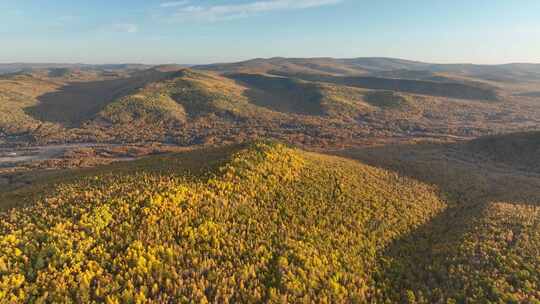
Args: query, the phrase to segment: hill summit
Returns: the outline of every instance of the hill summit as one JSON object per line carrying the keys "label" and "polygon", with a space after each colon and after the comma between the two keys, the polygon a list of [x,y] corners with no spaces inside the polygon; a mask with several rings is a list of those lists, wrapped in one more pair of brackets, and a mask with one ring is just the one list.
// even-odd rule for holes
{"label": "hill summit", "polygon": [[224,148],[213,155],[227,155],[223,160],[215,159],[210,169],[194,167],[196,153],[178,158],[174,172],[157,172],[90,174],[59,185],[40,199],[23,208],[15,208],[1,214],[0,227],[0,302],[101,302],[114,303],[147,302],[252,302],[299,302],[323,300],[330,302],[363,302],[375,295],[372,273],[376,270],[378,252],[394,239],[422,224],[445,207],[434,188],[396,174],[340,158],[304,152],[271,142]]}

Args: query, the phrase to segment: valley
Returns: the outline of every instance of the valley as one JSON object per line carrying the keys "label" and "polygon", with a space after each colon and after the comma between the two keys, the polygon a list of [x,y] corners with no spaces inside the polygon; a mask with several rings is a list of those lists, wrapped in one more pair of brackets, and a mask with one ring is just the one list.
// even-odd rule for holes
{"label": "valley", "polygon": [[[74,143],[115,143],[157,142],[184,146],[240,142],[260,138],[273,138],[307,146],[363,145],[383,139],[402,138],[428,138],[442,141],[449,136],[472,138],[485,135],[534,130],[540,119],[538,99],[529,93],[540,87],[540,82],[533,75],[528,79],[516,72],[506,74],[515,75],[513,80],[496,81],[477,76],[482,68],[489,72],[493,67],[468,66],[471,71],[452,74],[453,68],[424,64],[425,72],[403,72],[407,66],[419,67],[419,63],[400,62],[376,59],[337,62],[329,59],[272,59],[228,65],[201,66],[189,69],[173,66],[162,66],[130,70],[69,70],[64,74],[51,74],[47,69],[5,75],[0,78],[0,145],[6,147]],[[529,73],[536,73],[536,66],[532,66]]]}
{"label": "valley", "polygon": [[540,18],[540,1],[183,0],[127,1],[74,1],[0,0],[0,237],[0,304],[98,303],[113,304],[263,304],[540,304]]}

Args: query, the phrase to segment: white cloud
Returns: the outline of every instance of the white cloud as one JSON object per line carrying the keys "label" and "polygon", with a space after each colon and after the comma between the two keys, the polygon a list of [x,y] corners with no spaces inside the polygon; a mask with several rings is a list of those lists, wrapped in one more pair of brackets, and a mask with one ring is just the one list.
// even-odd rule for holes
{"label": "white cloud", "polygon": [[173,15],[174,19],[182,21],[192,20],[211,21],[229,20],[234,19],[247,17],[267,12],[275,11],[292,10],[304,9],[337,4],[344,0],[262,0],[256,2],[222,5],[178,5],[180,8],[175,11]]}
{"label": "white cloud", "polygon": [[160,4],[160,7],[166,8],[171,7],[175,7],[187,5],[190,2],[186,0],[182,1],[176,1],[164,2]]}
{"label": "white cloud", "polygon": [[111,25],[110,30],[114,32],[131,33],[137,33],[138,31],[138,27],[136,24],[126,23],[119,23]]}

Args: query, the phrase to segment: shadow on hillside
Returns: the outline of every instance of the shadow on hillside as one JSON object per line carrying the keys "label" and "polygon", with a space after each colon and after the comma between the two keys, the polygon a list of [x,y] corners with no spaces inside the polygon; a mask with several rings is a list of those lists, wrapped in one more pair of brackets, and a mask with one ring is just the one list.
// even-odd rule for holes
{"label": "shadow on hillside", "polygon": [[468,83],[425,80],[388,78],[365,76],[336,76],[298,73],[292,74],[273,72],[276,75],[291,77],[308,81],[322,82],[374,90],[385,90],[432,96],[470,100],[497,101],[500,99],[496,90],[491,87],[474,83]]}
{"label": "shadow on hillside", "polygon": [[138,89],[144,87],[147,83],[161,80],[172,74],[170,73],[155,71],[147,71],[133,77],[119,79],[84,82],[76,82],[67,84],[57,91],[47,93],[37,97],[39,104],[26,109],[27,114],[39,120],[62,124],[67,127],[77,127],[87,120],[91,119],[104,108],[107,104],[116,99],[125,96]]}
{"label": "shadow on hillside", "polygon": [[247,97],[252,104],[275,111],[287,114],[294,114],[320,116],[324,114],[321,105],[322,95],[315,86],[308,84],[303,84],[288,78],[266,76],[258,74],[233,74],[226,76],[236,81],[239,84],[250,88],[244,92],[244,96]]}
{"label": "shadow on hillside", "polygon": [[[406,290],[420,291],[424,294],[433,294],[427,287],[437,287],[445,291],[460,291],[463,282],[456,282],[456,278],[449,275],[452,262],[448,257],[458,256],[460,246],[469,232],[475,231],[478,222],[488,207],[495,202],[502,202],[529,205],[540,205],[540,177],[520,175],[520,171],[496,171],[488,164],[482,164],[472,159],[468,162],[461,159],[452,158],[453,153],[457,153],[462,146],[458,144],[440,145],[420,144],[379,147],[345,151],[337,154],[362,161],[367,164],[395,171],[401,174],[437,186],[448,203],[448,208],[411,233],[396,240],[385,249],[382,270],[376,275],[375,284],[383,290],[394,290],[396,294],[383,296],[398,301],[406,301],[403,297]],[[437,302],[439,298],[431,298],[428,302]]]}

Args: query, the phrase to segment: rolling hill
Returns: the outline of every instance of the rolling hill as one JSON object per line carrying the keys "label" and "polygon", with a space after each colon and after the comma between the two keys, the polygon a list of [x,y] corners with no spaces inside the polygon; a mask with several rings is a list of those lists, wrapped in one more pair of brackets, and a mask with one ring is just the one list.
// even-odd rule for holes
{"label": "rolling hill", "polygon": [[[285,300],[291,303],[325,298],[329,301],[363,301],[372,296],[371,275],[376,268],[376,255],[387,243],[417,227],[442,210],[445,205],[431,187],[389,172],[338,158],[303,152],[276,144],[258,143],[222,149],[215,160],[200,150],[177,159],[168,171],[157,171],[153,165],[134,174],[114,173],[87,174],[57,185],[54,190],[45,192],[43,198],[1,214],[0,235],[1,250],[0,269],[3,279],[0,289],[0,301],[83,301],[175,301],[179,300],[255,302]],[[196,154],[203,155],[210,169],[197,168]],[[149,166],[152,160],[144,160]]]}
{"label": "rolling hill", "polygon": [[277,302],[281,301],[297,303],[324,300],[330,302],[394,302],[415,303],[496,301],[521,303],[538,301],[539,267],[536,251],[540,242],[537,179],[506,175],[488,174],[460,162],[450,163],[442,159],[441,146],[421,147],[396,147],[398,157],[387,147],[349,153],[352,157],[393,169],[382,169],[344,158],[308,152],[269,142],[258,143],[192,151],[69,173],[34,181],[32,188],[20,189],[0,196],[2,206],[10,208],[0,212],[0,269],[3,279],[0,289],[0,301],[16,302],[39,301],[121,302],[140,301]]}
{"label": "rolling hill", "polygon": [[534,91],[536,92],[524,92],[519,94],[519,96],[532,97],[539,98],[540,96],[540,92],[538,92]]}
{"label": "rolling hill", "polygon": [[222,73],[272,73],[276,72],[285,73],[301,73],[325,75],[360,75],[375,71],[383,71],[403,69],[413,70],[417,70],[429,65],[424,63],[399,59],[387,58],[366,58],[346,59],[324,58],[287,58],[278,57],[266,59],[260,58],[242,62],[194,66],[195,69],[214,71]]}
{"label": "rolling hill", "polygon": [[[448,69],[435,72],[432,64],[385,58],[334,59],[330,58],[300,59],[272,58],[222,65],[199,66],[189,69],[174,64],[145,69],[135,65],[88,66],[84,65],[38,65],[28,71],[0,76],[0,142],[2,146],[92,142],[119,143],[156,142],[186,145],[224,144],[262,138],[272,138],[310,146],[327,146],[356,145],[403,138],[430,138],[440,140],[450,137],[472,137],[493,134],[537,129],[540,110],[535,98],[521,95],[527,92],[536,92],[540,87],[533,79],[511,83],[472,78],[467,65],[460,73]],[[534,72],[534,65],[511,65],[503,67],[517,73]],[[491,67],[486,70],[493,75],[501,75]]]}
{"label": "rolling hill", "polygon": [[141,64],[105,64],[101,65],[79,64],[53,63],[12,63],[4,64],[0,63],[0,75],[4,74],[8,74],[38,71],[49,71],[53,72],[61,70],[64,71],[73,71],[77,70],[90,71],[131,71],[147,69],[152,66]]}
{"label": "rolling hill", "polygon": [[[344,150],[336,153],[377,167],[387,169],[437,187],[442,193],[448,204],[447,208],[428,223],[407,236],[396,241],[385,249],[381,270],[376,278],[381,290],[390,290],[391,302],[412,303],[498,303],[534,303],[538,301],[540,286],[537,255],[540,238],[538,231],[540,223],[540,177],[534,167],[525,168],[518,165],[501,166],[499,162],[470,152],[470,145],[476,145],[475,141],[448,144],[432,143],[400,144]],[[521,144],[525,146],[535,146],[534,133],[528,138],[523,133]],[[511,146],[511,135],[497,139],[502,146]],[[388,294],[383,291],[375,302],[382,303],[388,301]]]}
{"label": "rolling hill", "polygon": [[526,132],[524,133],[514,133],[503,135],[492,136],[480,138],[472,141],[467,145],[467,151],[483,158],[499,164],[505,164],[526,171],[531,171],[540,173],[540,132]]}
{"label": "rolling hill", "polygon": [[538,82],[540,75],[540,64],[515,63],[511,64],[491,65],[459,64],[437,64],[391,58],[373,57],[344,59],[328,58],[284,58],[278,57],[265,59],[261,58],[235,63],[229,63],[197,66],[193,68],[198,69],[223,73],[262,73],[309,74],[343,76],[355,76],[388,72],[393,71],[409,71],[426,73],[434,77],[439,73],[469,77],[488,81],[515,82],[533,80]]}
{"label": "rolling hill", "polygon": [[302,74],[284,75],[283,76],[293,77],[309,81],[314,81],[332,83],[352,87],[356,87],[375,90],[389,90],[431,96],[435,96],[459,99],[495,101],[499,100],[497,89],[491,86],[474,83],[465,83],[454,81],[442,81],[392,78],[372,77],[360,76],[352,76],[346,77]]}
{"label": "rolling hill", "polygon": [[110,102],[120,98],[149,83],[159,81],[171,77],[172,73],[165,73],[154,70],[149,70],[138,73],[132,77],[112,80],[70,83],[56,91],[41,95],[37,98],[39,102],[36,106],[27,108],[27,113],[39,120],[62,124],[66,126],[80,126],[80,123],[93,118],[99,112]]}

